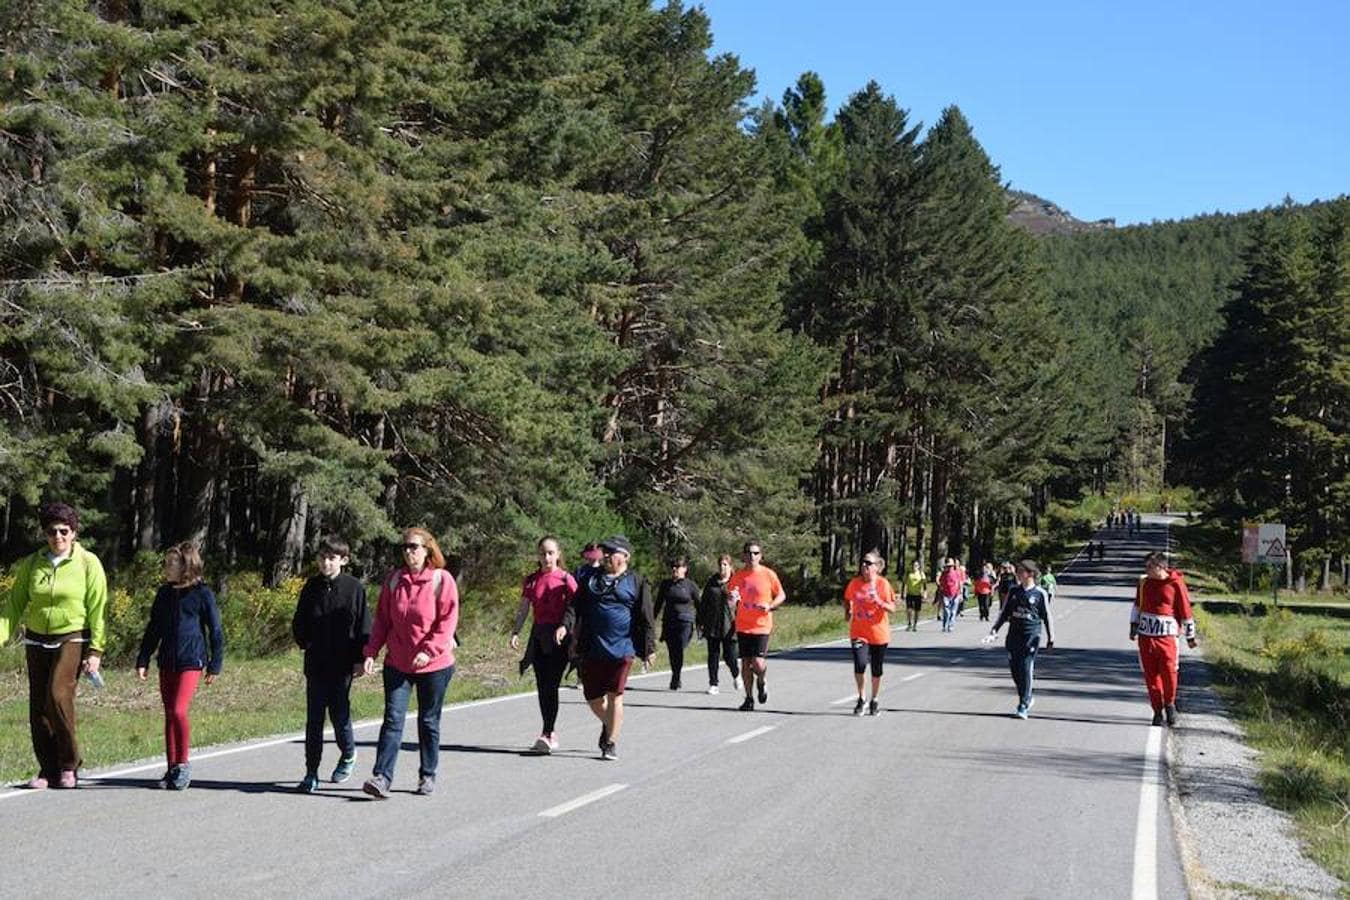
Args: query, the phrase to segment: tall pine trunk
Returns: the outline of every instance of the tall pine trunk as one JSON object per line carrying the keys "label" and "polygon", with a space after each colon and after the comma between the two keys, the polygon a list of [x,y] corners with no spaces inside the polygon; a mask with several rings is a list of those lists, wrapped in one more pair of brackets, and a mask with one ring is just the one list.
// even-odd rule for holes
{"label": "tall pine trunk", "polygon": [[287,513],[282,525],[278,548],[270,574],[269,585],[275,585],[298,571],[303,561],[305,537],[309,516],[309,502],[301,484],[297,481],[290,484],[285,490],[284,497]]}

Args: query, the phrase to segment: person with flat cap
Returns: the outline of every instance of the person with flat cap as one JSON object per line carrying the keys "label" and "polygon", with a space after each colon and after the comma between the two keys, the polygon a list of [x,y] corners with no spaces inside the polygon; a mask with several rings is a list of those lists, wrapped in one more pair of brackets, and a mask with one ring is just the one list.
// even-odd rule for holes
{"label": "person with flat cap", "polygon": [[602,724],[599,740],[601,759],[617,760],[617,743],[623,723],[623,695],[634,658],[640,654],[649,664],[654,661],[656,636],[653,626],[654,606],[651,588],[646,579],[628,566],[634,549],[626,536],[616,535],[600,542],[605,561],[604,566],[586,573],[578,581],[577,595],[567,609],[557,634],[559,644],[568,633],[577,633],[581,662],[579,667],[584,696],[592,711]]}

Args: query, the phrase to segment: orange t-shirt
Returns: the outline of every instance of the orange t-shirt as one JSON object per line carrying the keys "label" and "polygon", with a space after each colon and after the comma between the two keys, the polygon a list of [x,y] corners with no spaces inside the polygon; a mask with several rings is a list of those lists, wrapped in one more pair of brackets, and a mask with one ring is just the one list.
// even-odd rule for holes
{"label": "orange t-shirt", "polygon": [[[872,598],[872,587],[862,575],[851,579],[843,594],[849,610],[851,639],[859,639],[875,645],[888,644],[890,633],[888,610]],[[875,583],[876,598],[880,601],[894,603],[895,596],[889,581],[879,576]]]}
{"label": "orange t-shirt", "polygon": [[761,565],[756,571],[742,569],[735,572],[727,583],[726,589],[729,595],[732,590],[739,590],[740,598],[736,613],[736,631],[749,634],[769,634],[772,630],[772,614],[767,608],[783,589],[775,571]]}

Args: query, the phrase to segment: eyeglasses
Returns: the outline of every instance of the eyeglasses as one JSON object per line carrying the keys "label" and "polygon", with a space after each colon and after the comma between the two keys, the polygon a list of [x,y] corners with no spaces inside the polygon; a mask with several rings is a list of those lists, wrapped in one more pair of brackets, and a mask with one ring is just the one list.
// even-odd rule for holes
{"label": "eyeglasses", "polygon": [[403,552],[415,552],[420,549],[425,549],[425,545],[418,543],[409,542],[402,545]]}
{"label": "eyeglasses", "polygon": [[65,526],[55,526],[46,529],[46,534],[50,536],[65,536],[73,533],[73,529]]}

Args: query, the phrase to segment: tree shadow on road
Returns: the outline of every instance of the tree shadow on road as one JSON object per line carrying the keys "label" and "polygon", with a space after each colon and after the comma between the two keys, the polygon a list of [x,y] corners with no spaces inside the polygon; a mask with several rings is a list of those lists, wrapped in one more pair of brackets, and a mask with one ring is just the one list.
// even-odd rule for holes
{"label": "tree shadow on road", "polygon": [[835,711],[786,709],[770,705],[763,706],[757,705],[753,711],[743,711],[734,706],[715,706],[644,702],[625,702],[624,705],[625,709],[640,708],[657,708],[693,712],[711,712],[728,713],[744,716],[750,716],[755,714],[793,716],[837,716],[842,714]]}
{"label": "tree shadow on road", "polygon": [[1143,762],[1142,755],[1136,750],[1105,753],[1093,750],[1080,751],[1061,747],[1054,748],[1014,749],[1010,745],[996,750],[964,750],[949,748],[942,753],[944,760],[970,763],[979,768],[1013,775],[1038,774],[1050,779],[1068,778],[1096,782],[1104,780],[1138,782],[1141,775]]}
{"label": "tree shadow on road", "polygon": [[[447,752],[474,754],[503,755],[522,757],[545,756],[530,749],[517,746],[485,745],[472,745],[456,743],[447,744],[441,743],[440,750]],[[404,740],[400,745],[400,751],[415,753],[419,751],[419,744],[414,741]],[[379,745],[377,739],[359,740],[354,743],[358,747],[375,748]]]}
{"label": "tree shadow on road", "polygon": [[[1042,720],[1113,726],[1129,726],[1147,722],[1147,718],[1119,716],[1077,716],[1054,714],[1044,714],[1032,713],[1032,720]],[[973,711],[930,709],[911,707],[889,706],[883,708],[884,712],[925,716],[977,717],[1007,719],[1016,719],[1012,711],[1004,712]],[[1037,695],[1041,694],[1038,688]]]}
{"label": "tree shadow on road", "polygon": [[[228,791],[251,794],[281,792],[294,792],[296,782],[260,781],[229,781],[193,778],[187,790]],[[81,788],[96,790],[105,788],[162,790],[158,778],[150,777],[144,778],[112,777],[92,779],[82,783]]]}

